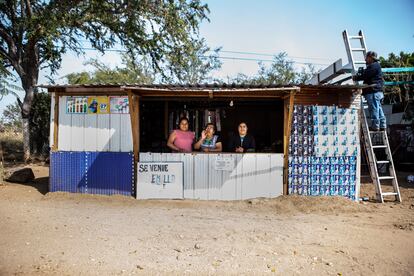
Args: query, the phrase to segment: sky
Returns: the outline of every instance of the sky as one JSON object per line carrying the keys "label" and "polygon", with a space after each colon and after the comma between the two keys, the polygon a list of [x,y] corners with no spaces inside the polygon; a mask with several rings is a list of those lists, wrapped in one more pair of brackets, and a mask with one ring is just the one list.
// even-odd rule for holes
{"label": "sky", "polygon": [[[356,35],[359,30],[363,30],[368,50],[376,51],[380,56],[388,56],[389,53],[414,52],[414,0],[339,0],[335,1],[323,0],[272,0],[206,0],[210,10],[210,22],[204,21],[200,27],[200,35],[205,38],[210,48],[222,47],[222,66],[220,70],[213,73],[213,77],[225,79],[234,76],[239,73],[253,75],[257,73],[259,58],[265,65],[270,63],[272,56],[285,51],[289,58],[294,61],[296,66],[301,67],[305,63],[313,63],[317,69],[322,69],[342,57],[344,66],[347,62],[347,58],[344,43],[342,37],[342,31],[347,29],[350,35]],[[83,63],[91,58],[97,58],[111,66],[121,65],[118,52],[109,52],[103,55],[95,51],[87,51],[85,56],[78,56],[73,53],[68,53],[63,57],[61,69],[52,77],[56,83],[66,83],[64,76],[70,73],[92,70]],[[7,96],[0,103],[0,112],[9,104],[16,100],[13,96]],[[40,73],[39,83],[49,83],[48,77],[50,73],[45,70]]]}

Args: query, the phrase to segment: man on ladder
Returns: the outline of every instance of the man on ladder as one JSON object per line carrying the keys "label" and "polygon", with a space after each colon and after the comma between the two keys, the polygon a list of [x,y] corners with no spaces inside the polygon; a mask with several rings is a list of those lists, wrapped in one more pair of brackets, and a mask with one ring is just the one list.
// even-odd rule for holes
{"label": "man on ladder", "polygon": [[386,119],[382,109],[382,101],[384,97],[383,90],[383,79],[381,67],[378,61],[377,55],[374,51],[370,51],[366,53],[365,62],[366,60],[366,69],[359,68],[358,72],[353,78],[354,81],[361,81],[365,84],[373,86],[363,90],[363,95],[365,99],[366,99],[371,120],[371,124],[370,131],[386,131]]}

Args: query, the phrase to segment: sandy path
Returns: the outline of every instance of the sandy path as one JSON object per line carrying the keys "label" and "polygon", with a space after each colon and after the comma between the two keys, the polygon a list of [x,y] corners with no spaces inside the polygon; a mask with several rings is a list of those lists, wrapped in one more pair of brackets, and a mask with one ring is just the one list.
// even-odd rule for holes
{"label": "sandy path", "polygon": [[[238,202],[166,201],[138,201],[132,198],[82,195],[78,194],[50,193],[43,195],[45,178],[41,178],[37,184],[30,186],[8,183],[0,188],[0,274],[106,275],[111,274],[219,274],[332,275],[414,275],[414,186],[405,185],[402,191],[405,200],[403,204],[386,203],[381,205],[375,203],[357,204],[341,198],[283,197],[272,200],[258,200]],[[47,170],[41,167],[33,167],[37,177],[46,176]],[[363,185],[363,192],[372,195],[372,185]]]}

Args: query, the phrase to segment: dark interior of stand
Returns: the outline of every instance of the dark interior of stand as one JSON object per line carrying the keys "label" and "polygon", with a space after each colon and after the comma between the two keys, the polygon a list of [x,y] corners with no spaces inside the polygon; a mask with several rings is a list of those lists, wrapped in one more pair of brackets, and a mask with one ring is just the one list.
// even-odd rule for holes
{"label": "dark interior of stand", "polygon": [[[196,139],[198,139],[207,121],[211,119],[214,124],[221,127],[216,132],[221,138],[223,146],[223,152],[231,152],[228,148],[228,141],[232,135],[237,135],[237,127],[240,122],[245,122],[248,127],[248,133],[254,136],[256,143],[256,152],[271,153],[283,153],[283,127],[284,121],[283,100],[275,99],[251,100],[212,100],[208,101],[204,100],[148,100],[142,99],[140,106],[140,152],[171,152],[166,145],[169,133],[174,129],[178,128],[178,122],[181,117],[188,117],[190,125],[188,130],[196,132]],[[212,115],[207,120],[208,114]]]}

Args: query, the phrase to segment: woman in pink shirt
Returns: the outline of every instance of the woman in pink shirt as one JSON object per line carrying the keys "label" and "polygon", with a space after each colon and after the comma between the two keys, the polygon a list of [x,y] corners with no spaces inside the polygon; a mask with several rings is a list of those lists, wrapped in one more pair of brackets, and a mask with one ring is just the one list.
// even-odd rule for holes
{"label": "woman in pink shirt", "polygon": [[174,152],[191,152],[193,143],[194,142],[195,134],[194,132],[189,131],[189,122],[187,118],[184,117],[180,119],[179,125],[179,129],[174,130],[170,135],[167,142],[167,146]]}

